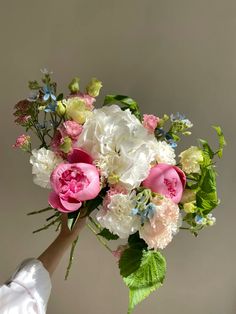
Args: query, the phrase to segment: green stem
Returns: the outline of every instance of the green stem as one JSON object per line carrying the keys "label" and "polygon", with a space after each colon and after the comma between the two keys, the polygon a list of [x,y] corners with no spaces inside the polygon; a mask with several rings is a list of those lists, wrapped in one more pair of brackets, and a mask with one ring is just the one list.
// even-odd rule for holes
{"label": "green stem", "polygon": [[190,228],[185,227],[181,227],[178,229],[185,230],[190,230]]}
{"label": "green stem", "polygon": [[78,241],[79,235],[73,242],[71,248],[70,254],[69,261],[66,272],[65,276],[65,280],[67,280],[72,264],[73,261],[75,248]]}
{"label": "green stem", "polygon": [[27,215],[32,215],[44,212],[51,210],[55,210],[53,208],[49,207],[45,208],[40,210],[27,213]]}
{"label": "green stem", "polygon": [[100,243],[111,253],[112,253],[112,250],[111,249],[103,239],[98,235],[97,234],[96,230],[89,224],[88,223],[86,224],[89,229],[93,232]]}
{"label": "green stem", "polygon": [[102,229],[102,227],[90,216],[88,216],[89,219],[98,230],[101,231]]}
{"label": "green stem", "polygon": [[41,231],[44,230],[48,229],[49,227],[53,225],[62,218],[60,216],[58,217],[50,223],[41,228],[37,229],[38,230],[33,231],[33,234]]}

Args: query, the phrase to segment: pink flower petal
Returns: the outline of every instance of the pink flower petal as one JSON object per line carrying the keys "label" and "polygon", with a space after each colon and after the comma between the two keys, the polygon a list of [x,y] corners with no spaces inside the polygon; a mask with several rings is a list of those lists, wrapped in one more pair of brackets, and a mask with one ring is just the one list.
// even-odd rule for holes
{"label": "pink flower petal", "polygon": [[70,211],[68,210],[64,207],[62,205],[60,201],[60,199],[58,195],[59,194],[56,194],[53,190],[49,195],[48,201],[51,206],[61,212],[67,213]]}
{"label": "pink flower petal", "polygon": [[88,153],[83,150],[79,148],[74,148],[72,152],[69,154],[68,155],[68,161],[71,163],[84,163],[91,164],[93,163],[93,159]]}

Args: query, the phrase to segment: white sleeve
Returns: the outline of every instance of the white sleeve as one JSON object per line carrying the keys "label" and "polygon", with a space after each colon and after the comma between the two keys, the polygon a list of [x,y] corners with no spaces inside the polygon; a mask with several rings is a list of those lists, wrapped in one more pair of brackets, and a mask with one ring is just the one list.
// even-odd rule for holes
{"label": "white sleeve", "polygon": [[0,287],[0,314],[46,314],[47,305],[51,290],[51,280],[48,272],[43,265],[38,259],[30,258],[23,261],[8,281],[4,285]]}

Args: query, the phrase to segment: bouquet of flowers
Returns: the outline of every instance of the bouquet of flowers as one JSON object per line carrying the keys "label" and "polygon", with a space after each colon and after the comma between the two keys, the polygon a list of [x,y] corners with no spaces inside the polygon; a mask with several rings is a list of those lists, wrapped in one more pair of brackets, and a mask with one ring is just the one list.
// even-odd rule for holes
{"label": "bouquet of flowers", "polygon": [[[129,290],[129,302],[128,313],[132,312],[135,306],[163,284],[166,270],[166,261],[161,252],[172,240],[179,230],[187,230],[197,237],[200,230],[216,223],[211,211],[220,203],[217,195],[215,163],[213,159],[217,156],[221,158],[225,141],[221,128],[217,126],[213,126],[218,136],[219,142],[218,148],[214,152],[206,140],[199,140],[198,145],[190,147],[180,153],[177,161],[175,150],[182,137],[190,135],[191,122],[181,114],[165,115],[161,117],[147,114],[141,115],[137,102],[129,97],[120,95],[106,95],[102,108],[95,108],[94,104],[102,86],[101,82],[93,77],[84,92],[80,91],[79,78],[74,78],[69,85],[69,91],[67,96],[57,92],[57,85],[52,79],[52,75],[47,70],[43,70],[42,82],[34,81],[29,82],[30,93],[28,98],[16,103],[14,115],[16,123],[24,127],[26,131],[34,132],[39,140],[38,148],[32,148],[31,137],[24,134],[18,137],[14,146],[30,154],[29,160],[32,165],[32,170],[34,183],[49,190],[48,207],[28,214],[40,213],[51,210],[52,214],[47,219],[48,223],[34,233],[55,225],[58,230],[62,213],[68,214],[69,227],[73,228],[75,222],[83,217],[87,217],[87,225],[100,241],[115,257],[119,264],[120,273]],[[126,239],[125,245],[119,245],[115,251],[111,249],[107,243],[119,239]],[[72,246],[66,277],[68,276],[77,239]]]}

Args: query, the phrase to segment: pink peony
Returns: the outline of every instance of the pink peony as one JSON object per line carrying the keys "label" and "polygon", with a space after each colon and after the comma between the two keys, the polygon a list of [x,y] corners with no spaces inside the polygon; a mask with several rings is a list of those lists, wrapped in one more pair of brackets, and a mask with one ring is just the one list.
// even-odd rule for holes
{"label": "pink peony", "polygon": [[152,200],[155,205],[155,210],[154,210],[151,218],[146,222],[144,224],[139,231],[140,237],[145,240],[148,245],[148,249],[164,249],[172,240],[173,236],[178,230],[178,226],[180,219],[180,214],[178,205],[176,204],[170,199],[164,197],[163,199],[157,198]]}
{"label": "pink peony", "polygon": [[147,129],[149,133],[154,133],[154,131],[156,128],[158,124],[160,119],[157,116],[145,114],[143,116],[143,126]]}
{"label": "pink peony", "polygon": [[59,131],[62,137],[69,137],[74,141],[76,141],[81,133],[83,129],[83,127],[75,121],[67,120],[59,127]]}
{"label": "pink peony", "polygon": [[160,163],[152,167],[147,178],[143,181],[142,185],[147,188],[151,189],[154,193],[159,193],[167,197],[172,199],[173,202],[178,203],[180,202],[186,182],[186,177],[184,173],[181,169],[176,166],[174,166],[162,163]]}
{"label": "pink peony", "polygon": [[76,157],[73,157],[74,163],[62,163],[57,166],[54,170],[51,175],[51,185],[54,191],[51,192],[49,196],[49,203],[52,207],[57,209],[62,212],[72,212],[78,210],[81,206],[83,201],[93,199],[99,194],[100,188],[99,173],[95,166],[90,163],[86,163],[86,161],[92,161],[91,157],[83,151],[77,149],[75,153]]}

